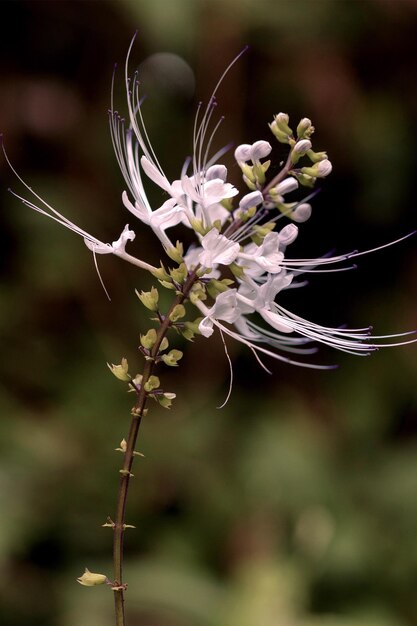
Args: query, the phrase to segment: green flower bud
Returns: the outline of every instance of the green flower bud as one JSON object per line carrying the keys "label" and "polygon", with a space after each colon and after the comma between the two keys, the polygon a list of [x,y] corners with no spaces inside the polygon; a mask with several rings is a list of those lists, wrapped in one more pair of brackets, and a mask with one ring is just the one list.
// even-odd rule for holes
{"label": "green flower bud", "polygon": [[184,317],[185,317],[186,313],[185,307],[181,304],[177,304],[173,309],[170,314],[169,317],[170,321],[175,323],[176,322]]}
{"label": "green flower bud", "polygon": [[172,406],[172,400],[175,399],[176,395],[175,393],[167,392],[165,393],[157,396],[156,398],[161,406],[168,409]]}
{"label": "green flower bud", "polygon": [[106,575],[91,572],[85,567],[85,572],[81,577],[77,578],[77,582],[84,586],[88,586],[89,587],[104,584],[108,582],[108,579]]}
{"label": "green flower bud", "polygon": [[249,165],[248,164],[243,162],[238,163],[242,171],[242,173],[247,179],[253,183],[257,180],[254,174],[253,166]]}
{"label": "green flower bud", "polygon": [[175,248],[170,248],[166,250],[167,255],[173,260],[177,262],[179,264],[183,262],[183,257],[184,251],[183,244],[177,240]]}
{"label": "green flower bud", "polygon": [[316,181],[316,177],[311,176],[306,174],[301,171],[297,171],[297,172],[293,170],[291,173],[292,176],[296,178],[301,185],[308,187],[314,187],[314,185]]}
{"label": "green flower bud", "polygon": [[184,338],[189,341],[193,341],[195,335],[200,334],[199,325],[203,318],[199,317],[192,321],[188,321],[184,323],[184,327],[180,331]]}
{"label": "green flower bud", "polygon": [[305,167],[301,168],[301,173],[312,177],[321,178],[325,177],[331,173],[332,169],[332,164],[328,159],[324,159],[319,161],[310,167]]}
{"label": "green flower bud", "polygon": [[195,218],[191,218],[189,219],[191,226],[196,233],[201,235],[202,236],[206,235],[206,230],[203,224],[202,220],[201,220]]}
{"label": "green flower bud", "polygon": [[177,268],[173,268],[169,270],[170,275],[174,281],[178,284],[182,285],[185,281],[188,273],[188,270],[185,264],[186,263],[181,263],[179,267]]}
{"label": "green flower bud", "polygon": [[156,330],[152,328],[145,335],[141,335],[140,338],[140,342],[142,346],[146,349],[151,350],[155,344],[157,339],[157,334]]}
{"label": "green flower bud", "polygon": [[155,268],[151,273],[160,281],[169,279],[169,275],[166,271],[162,263],[161,264],[160,268]]}
{"label": "green flower bud", "polygon": [[308,118],[303,118],[299,123],[296,130],[298,139],[309,139],[314,132],[314,127],[312,124],[311,120]]}
{"label": "green flower bud", "polygon": [[199,282],[198,282],[193,285],[193,286],[189,295],[190,302],[191,301],[195,305],[197,301],[202,300],[202,301],[207,299],[205,288],[203,284]]}
{"label": "green flower bud", "polygon": [[127,443],[124,437],[120,443],[120,447],[119,447],[114,450],[119,451],[125,453],[127,448]]}
{"label": "green flower bud", "polygon": [[168,348],[169,344],[168,338],[164,337],[160,345],[159,350],[160,352],[165,350]]}
{"label": "green flower bud", "polygon": [[176,291],[176,286],[171,282],[163,280],[161,280],[159,281],[162,286],[167,289],[174,290]]}
{"label": "green flower bud", "polygon": [[137,296],[145,307],[152,311],[156,312],[158,309],[158,305],[159,295],[158,290],[154,287],[152,287],[150,292],[146,292],[142,291],[140,294],[136,289],[135,292]]}
{"label": "green flower bud", "polygon": [[229,287],[234,281],[228,279],[224,279],[221,281],[215,279],[211,279],[207,286],[207,290],[210,296],[214,299],[221,293],[227,291]]}
{"label": "green flower bud", "polygon": [[248,188],[252,191],[256,191],[257,189],[256,184],[249,179],[249,178],[244,175],[243,176],[243,180]]}
{"label": "green flower bud", "polygon": [[[259,185],[263,185],[264,184],[266,179],[265,174],[265,173],[268,168],[267,166],[265,170],[264,165],[260,163],[256,163],[253,167],[254,172],[256,180],[256,181]],[[268,165],[270,164],[270,161],[267,161]]]}
{"label": "green flower bud", "polygon": [[273,123],[269,124],[269,126],[272,132],[276,138],[280,143],[289,144],[290,142],[290,136],[286,133],[283,132],[279,130],[274,121]]}
{"label": "green flower bud", "polygon": [[243,278],[245,274],[244,272],[244,268],[241,266],[235,263],[233,263],[229,265],[229,268],[233,274],[235,276],[238,278]]}
{"label": "green flower bud", "polygon": [[272,132],[277,139],[282,143],[289,143],[290,138],[294,135],[292,130],[288,124],[289,120],[289,116],[284,113],[280,113],[274,116],[273,122],[269,125]]}
{"label": "green flower bud", "polygon": [[177,366],[178,364],[177,362],[182,358],[183,354],[180,350],[172,349],[169,353],[162,355],[161,359],[166,365],[171,366]]}
{"label": "green flower bud", "polygon": [[107,363],[108,367],[115,377],[124,382],[128,382],[132,379],[128,373],[128,363],[126,358],[122,358],[121,364],[117,365]]}
{"label": "green flower bud", "polygon": [[144,388],[147,393],[151,392],[156,389],[160,387],[160,381],[158,377],[153,375],[149,377],[148,381],[144,384]]}
{"label": "green flower bud", "polygon": [[306,154],[310,160],[314,163],[327,159],[327,154],[325,151],[315,152],[312,150],[308,150]]}

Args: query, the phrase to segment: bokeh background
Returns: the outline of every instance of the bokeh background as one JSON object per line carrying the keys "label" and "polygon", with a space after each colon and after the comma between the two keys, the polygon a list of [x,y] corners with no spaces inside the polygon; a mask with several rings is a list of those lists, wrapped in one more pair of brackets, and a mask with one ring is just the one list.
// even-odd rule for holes
{"label": "bokeh background", "polygon": [[[413,346],[383,351],[364,359],[321,350],[319,361],[340,364],[339,370],[322,373],[272,363],[269,377],[240,345],[228,345],[235,367],[235,387],[227,407],[218,411],[228,389],[228,366],[220,342],[200,339],[188,345],[180,368],[163,373],[164,386],[179,395],[172,412],[152,408],[142,427],[139,447],[147,457],[136,464],[127,520],[138,527],[125,540],[128,626],[413,626],[417,625],[417,348]],[[279,110],[289,112],[293,121],[308,115],[316,125],[315,148],[328,150],[335,169],[314,201],[313,215],[290,250],[296,257],[371,248],[416,229],[417,7],[415,0],[122,0],[2,1],[0,48],[0,125],[9,157],[20,174],[43,198],[103,241],[113,241],[128,220],[138,235],[131,249],[144,259],[159,260],[158,242],[126,212],[120,200],[124,184],[113,155],[108,130],[107,113],[114,62],[119,62],[114,93],[123,111],[123,63],[132,35],[138,30],[131,63],[142,72],[146,122],[154,146],[170,178],[177,177],[191,146],[192,120],[199,100],[206,100],[227,63],[247,44],[251,47],[226,78],[219,94],[219,113],[227,116],[218,136],[218,145],[269,139],[268,123]],[[131,399],[106,369],[106,361],[137,360],[138,334],[148,323],[133,290],[150,286],[149,277],[113,258],[100,257],[101,273],[113,300],[109,304],[98,280],[91,257],[80,239],[24,207],[6,190],[24,191],[2,158],[0,165],[1,236],[0,543],[0,623],[6,626],[110,626],[113,622],[112,594],[106,588],[86,589],[74,583],[85,567],[110,574],[111,531],[99,527],[114,510],[119,460],[114,450],[127,428]],[[415,237],[397,246],[361,259],[356,272],[313,276],[308,287],[291,293],[285,303],[301,315],[323,324],[373,325],[378,335],[417,327],[417,258]],[[230,154],[225,160],[237,185],[240,176]],[[150,198],[161,203],[161,195],[149,186]]]}

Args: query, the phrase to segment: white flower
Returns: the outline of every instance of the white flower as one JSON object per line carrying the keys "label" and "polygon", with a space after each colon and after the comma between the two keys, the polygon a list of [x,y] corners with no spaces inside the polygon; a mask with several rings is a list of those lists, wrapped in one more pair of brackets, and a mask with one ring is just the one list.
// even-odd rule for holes
{"label": "white flower", "polygon": [[202,238],[201,245],[203,249],[198,258],[200,263],[203,267],[212,268],[213,266],[218,264],[229,265],[235,260],[239,252],[240,248],[239,244],[228,239],[224,236],[220,234],[216,228],[213,228]]}
{"label": "white flower", "polygon": [[243,264],[250,270],[255,268],[255,273],[259,273],[259,268],[264,272],[268,272],[274,274],[279,273],[282,268],[281,263],[284,258],[284,254],[279,249],[280,244],[279,233],[271,232],[266,235],[260,247],[254,244],[249,244],[249,246],[245,247],[244,252],[239,253],[239,258],[243,260]]}
{"label": "white flower", "polygon": [[129,225],[126,225],[119,238],[111,244],[102,244],[101,242],[97,243],[88,238],[84,238],[84,241],[87,247],[92,251],[97,254],[105,254],[112,253],[110,254],[124,253],[127,241],[133,241],[135,238],[135,234],[133,230],[129,230]]}
{"label": "white flower", "polygon": [[213,332],[213,324],[215,320],[222,320],[229,323],[233,323],[240,317],[241,313],[237,297],[237,293],[235,289],[230,289],[230,290],[223,292],[218,295],[212,308],[208,309],[201,303],[199,303],[200,309],[205,312],[205,316],[199,325],[199,329],[202,335],[209,338]]}

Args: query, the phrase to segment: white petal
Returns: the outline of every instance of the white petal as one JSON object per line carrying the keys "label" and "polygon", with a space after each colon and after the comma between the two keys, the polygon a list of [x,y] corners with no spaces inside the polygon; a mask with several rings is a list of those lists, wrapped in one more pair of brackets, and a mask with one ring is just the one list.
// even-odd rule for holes
{"label": "white petal", "polygon": [[129,230],[129,225],[126,225],[120,236],[118,240],[112,243],[112,247],[114,251],[124,251],[126,245],[128,241],[133,241],[136,235],[133,230]]}
{"label": "white petal", "polygon": [[166,191],[171,194],[171,186],[169,182],[165,176],[158,170],[154,164],[152,164],[146,156],[142,156],[140,161],[143,169],[147,176],[156,184]]}
{"label": "white petal", "polygon": [[236,149],[234,153],[234,158],[235,156],[236,161],[245,162],[251,160],[251,152],[252,146],[249,144],[240,144]]}
{"label": "white petal", "polygon": [[89,238],[84,238],[84,242],[88,249],[95,253],[96,254],[106,254],[113,253],[114,251],[113,247],[109,244],[105,244],[100,242],[95,243],[97,242],[87,239]]}
{"label": "white petal", "polygon": [[279,242],[280,246],[286,246],[290,244],[297,238],[298,232],[298,227],[294,224],[287,224],[279,233]]}
{"label": "white petal", "polygon": [[269,155],[273,147],[267,141],[261,140],[254,143],[251,148],[251,158],[253,161],[257,161]]}
{"label": "white petal", "polygon": [[246,210],[251,207],[257,206],[263,202],[263,194],[259,191],[254,191],[249,193],[242,197],[239,203],[239,208],[242,210]]}
{"label": "white petal", "polygon": [[136,200],[135,205],[131,203],[127,194],[125,190],[122,194],[122,201],[125,207],[134,215],[143,222],[148,225],[151,213],[145,205]]}
{"label": "white petal", "polygon": [[291,214],[291,219],[299,223],[305,222],[310,218],[312,211],[311,205],[307,203],[301,203]]}
{"label": "white petal", "polygon": [[200,332],[203,336],[207,338],[211,336],[213,333],[213,322],[209,317],[205,317],[200,323],[198,328]]}
{"label": "white petal", "polygon": [[261,309],[259,312],[260,314],[272,327],[280,332],[287,333],[293,332],[293,328],[286,323],[282,317],[277,313],[275,313],[266,309]]}
{"label": "white petal", "polygon": [[298,189],[298,182],[295,178],[291,177],[288,177],[276,186],[274,189],[275,192],[281,195],[286,195],[284,194],[289,193]]}
{"label": "white petal", "polygon": [[213,179],[216,178],[226,181],[227,175],[227,169],[224,165],[218,164],[219,165],[214,165],[208,168],[207,172],[206,173],[206,180],[208,181]]}

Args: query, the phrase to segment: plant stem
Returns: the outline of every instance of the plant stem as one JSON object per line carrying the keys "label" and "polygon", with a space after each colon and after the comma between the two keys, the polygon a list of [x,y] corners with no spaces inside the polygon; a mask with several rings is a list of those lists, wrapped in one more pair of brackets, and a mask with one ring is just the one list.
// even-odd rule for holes
{"label": "plant stem", "polygon": [[170,315],[176,305],[181,304],[187,297],[198,277],[194,271],[188,278],[183,287],[182,292],[178,294],[165,316],[161,320],[160,326],[157,330],[157,338],[150,354],[150,359],[146,361],[140,388],[132,383],[136,393],[136,401],[132,411],[132,418],[127,439],[126,447],[119,485],[116,512],[116,517],[113,527],[114,534],[113,541],[114,590],[116,626],[125,626],[124,593],[126,586],[123,582],[123,544],[125,527],[125,517],[127,500],[136,443],[142,418],[146,407],[147,397],[145,386],[153,372],[161,343],[172,324],[170,320]]}

